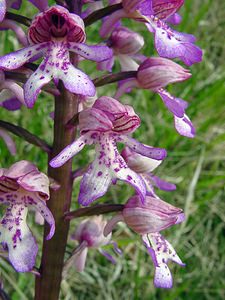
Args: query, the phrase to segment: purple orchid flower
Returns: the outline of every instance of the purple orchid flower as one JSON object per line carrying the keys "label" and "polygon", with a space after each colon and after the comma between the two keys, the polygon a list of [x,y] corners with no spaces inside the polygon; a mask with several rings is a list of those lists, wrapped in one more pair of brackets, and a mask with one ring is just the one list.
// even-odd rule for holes
{"label": "purple orchid flower", "polygon": [[20,109],[22,105],[25,105],[23,88],[18,85],[18,84],[11,80],[5,79],[5,75],[3,71],[0,70],[0,93],[1,99],[0,106],[8,110],[14,111]]}
{"label": "purple orchid flower", "polygon": [[135,87],[145,89],[149,89],[157,93],[161,98],[168,109],[174,116],[174,124],[176,129],[179,134],[187,137],[192,138],[195,136],[195,129],[187,115],[185,113],[188,103],[182,99],[173,96],[167,91],[163,88],[171,83],[183,81],[189,78],[191,75],[189,71],[172,61],[165,58],[157,57],[152,57],[145,60],[138,68],[136,77],[128,80],[120,84],[119,88],[115,94],[115,98],[119,98],[125,93],[131,89]]}
{"label": "purple orchid flower", "polygon": [[75,52],[85,58],[99,62],[112,57],[112,50],[105,46],[88,46],[82,43],[86,38],[82,19],[77,15],[69,13],[68,10],[60,6],[53,6],[46,11],[37,15],[33,21],[28,33],[29,40],[33,45],[1,57],[0,60],[0,68],[4,70],[10,70],[18,68],[31,59],[44,56],[44,59],[38,68],[29,78],[24,87],[24,96],[26,105],[30,108],[33,106],[42,87],[53,79],[56,85],[60,79],[63,81],[64,85],[70,92],[87,96],[94,96],[95,92],[95,86],[86,74],[74,67],[70,61],[69,56],[69,51]]}
{"label": "purple orchid flower", "polygon": [[47,207],[46,202],[49,198],[49,181],[46,175],[38,171],[35,165],[27,161],[20,161],[11,166],[9,169],[0,169],[0,203],[8,205],[6,212],[1,220],[0,235],[0,241],[4,248],[8,250],[9,261],[18,272],[26,272],[32,270],[34,265],[38,249],[36,242],[29,228],[26,223],[26,220],[28,209],[36,210],[43,216],[50,226],[50,231],[46,239],[50,239],[53,235],[55,230],[55,224],[53,216]]}
{"label": "purple orchid flower", "polygon": [[128,147],[125,147],[122,152],[121,154],[126,162],[129,168],[130,168],[141,176],[144,181],[146,185],[147,195],[152,197],[159,198],[156,194],[154,190],[154,186],[155,186],[160,189],[166,191],[172,191],[176,189],[176,187],[174,184],[167,182],[152,174],[152,170],[153,172],[162,162],[162,160],[155,160],[151,158],[145,157],[133,151]]}
{"label": "purple orchid flower", "polygon": [[127,135],[135,131],[140,124],[140,120],[131,107],[127,105],[123,105],[115,99],[108,97],[100,97],[94,104],[92,108],[82,111],[79,115],[79,124],[81,136],[73,143],[60,152],[57,156],[50,161],[50,165],[55,168],[61,166],[84,148],[85,144],[95,144],[96,154],[95,160],[91,163],[81,181],[80,192],[78,198],[78,202],[83,205],[88,205],[96,199],[104,195],[108,189],[109,185],[117,179],[124,181],[132,185],[140,196],[143,202],[145,200],[146,188],[144,183],[140,176],[130,169],[118,151],[116,146],[117,142],[121,142],[129,146],[132,150],[145,156],[160,160],[166,156],[166,151],[163,149],[145,146]]}
{"label": "purple orchid flower", "polygon": [[83,220],[79,225],[74,233],[71,238],[79,242],[79,244],[70,260],[75,267],[78,272],[82,272],[84,270],[85,266],[88,249],[93,248],[98,249],[98,251],[108,259],[111,263],[115,264],[116,262],[115,258],[106,251],[102,249],[102,247],[109,244],[113,244],[116,253],[121,254],[121,250],[118,248],[116,243],[111,240],[111,233],[106,238],[103,234],[103,230],[107,222],[102,216],[96,216],[91,218]]}
{"label": "purple orchid flower", "polygon": [[138,66],[137,62],[135,60],[135,56],[140,50],[144,45],[144,40],[142,36],[135,32],[126,28],[127,27],[118,26],[112,33],[108,40],[107,44],[113,51],[114,56],[108,60],[98,63],[98,69],[111,71],[114,64],[114,59],[117,58],[120,63],[122,71],[133,70],[137,70]]}
{"label": "purple orchid flower", "polygon": [[145,23],[149,31],[154,33],[155,48],[160,56],[168,58],[178,58],[184,62],[185,64],[189,66],[202,60],[202,50],[194,44],[196,39],[193,35],[178,32],[172,29],[163,21],[174,15],[179,8],[183,5],[184,0],[171,0],[161,1],[145,0],[141,1],[137,0],[122,0],[123,8],[118,10],[108,17],[100,31],[101,37],[106,37],[111,33],[115,23],[119,21],[122,18],[131,18]]}
{"label": "purple orchid flower", "polygon": [[111,233],[116,224],[121,221],[126,223],[132,230],[141,235],[143,242],[152,258],[155,268],[154,283],[156,287],[163,288],[172,288],[173,282],[171,273],[167,265],[168,261],[171,260],[184,267],[184,265],[172,246],[163,238],[159,232],[173,225],[183,222],[185,217],[181,209],[175,207],[159,199],[147,196],[144,205],[138,196],[133,196],[127,202],[122,212],[113,217],[107,224],[104,229],[104,235],[106,236]]}

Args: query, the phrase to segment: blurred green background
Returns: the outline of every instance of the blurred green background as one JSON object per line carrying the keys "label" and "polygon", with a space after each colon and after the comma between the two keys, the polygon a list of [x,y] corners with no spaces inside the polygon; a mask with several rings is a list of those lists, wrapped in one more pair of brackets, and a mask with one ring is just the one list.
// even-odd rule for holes
{"label": "blurred green background", "polygon": [[[162,233],[174,247],[186,266],[182,268],[172,263],[169,264],[174,278],[174,287],[170,290],[162,290],[154,288],[153,283],[154,268],[151,260],[141,242],[140,238],[123,224],[118,226],[113,237],[123,251],[123,256],[118,258],[117,265],[111,265],[95,250],[89,250],[86,270],[80,274],[71,269],[62,284],[61,299],[65,300],[74,299],[105,299],[109,300],[126,299],[164,299],[168,300],[181,299],[215,299],[225,299],[225,245],[223,236],[225,216],[224,202],[225,160],[225,110],[224,105],[225,97],[225,70],[224,66],[225,52],[224,41],[225,19],[225,9],[222,9],[223,1],[201,0],[188,0],[180,11],[184,21],[175,29],[194,34],[197,38],[197,43],[204,51],[203,63],[191,66],[192,77],[188,81],[168,87],[171,93],[188,101],[190,105],[187,111],[197,130],[197,135],[193,140],[178,135],[173,126],[173,117],[166,109],[159,97],[148,91],[136,90],[122,98],[123,103],[132,104],[143,123],[134,135],[139,141],[157,147],[165,147],[169,156],[156,172],[158,176],[177,184],[177,190],[171,193],[158,192],[162,199],[185,210],[186,222],[166,230]],[[33,110],[23,108],[18,112],[8,112],[0,109],[0,119],[22,126],[51,144],[53,123],[48,114],[53,110],[53,99],[45,93],[41,93]],[[0,259],[0,275],[5,290],[13,300],[25,300],[33,298],[34,278],[32,274],[17,274],[5,260]],[[47,157],[40,150],[14,136],[17,148],[17,155],[13,158],[6,148],[4,142],[0,140],[1,167],[8,167],[13,163],[22,159],[33,161],[42,171],[46,172]],[[111,187],[109,191],[99,202],[124,203],[133,192],[130,186],[119,183],[115,186]],[[13,33],[2,31],[0,35],[1,54],[21,48]],[[152,45],[152,37],[143,25],[128,21],[129,26],[145,36],[145,47],[143,53],[148,56],[155,55]],[[88,148],[74,158],[74,167],[81,166],[92,160],[94,153],[93,148]],[[99,23],[87,29],[87,39],[89,44],[100,41],[98,34]],[[42,239],[42,227],[34,223],[32,214],[29,218],[29,224],[41,247]],[[23,1],[22,14],[31,17],[37,10],[28,1]],[[92,62],[86,62],[82,66],[93,79],[101,74],[94,71],[96,65]],[[99,95],[114,95],[116,84],[99,89]],[[73,208],[77,207],[76,200],[80,182],[74,182]],[[67,257],[75,246],[74,242],[68,241]],[[70,223],[72,233],[80,220],[75,220]],[[36,265],[40,262],[40,250]]]}

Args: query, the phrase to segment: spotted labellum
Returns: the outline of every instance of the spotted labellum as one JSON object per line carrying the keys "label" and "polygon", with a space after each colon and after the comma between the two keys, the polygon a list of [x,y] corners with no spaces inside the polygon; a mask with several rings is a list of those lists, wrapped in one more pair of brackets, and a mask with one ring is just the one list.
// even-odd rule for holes
{"label": "spotted labellum", "polygon": [[46,239],[51,239],[55,230],[55,224],[54,219],[50,211],[46,206],[46,202],[49,198],[49,181],[46,175],[38,171],[35,165],[27,161],[19,161],[13,165],[8,169],[0,169],[0,203],[8,206],[7,207],[6,211],[0,222],[0,242],[5,250],[8,251],[8,258],[14,268],[19,272],[24,272],[31,271],[34,266],[38,248],[37,244],[26,222],[26,220],[29,209],[39,212],[50,226],[50,231]]}

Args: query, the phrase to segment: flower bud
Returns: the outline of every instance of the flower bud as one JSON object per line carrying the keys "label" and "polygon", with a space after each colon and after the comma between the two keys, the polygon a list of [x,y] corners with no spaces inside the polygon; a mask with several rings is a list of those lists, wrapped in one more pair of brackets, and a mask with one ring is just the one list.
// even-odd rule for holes
{"label": "flower bud", "polygon": [[113,48],[115,54],[136,54],[144,45],[144,40],[142,36],[137,33],[130,30],[124,27],[119,27],[114,30],[108,42],[110,47]]}
{"label": "flower bud", "polygon": [[102,216],[98,216],[82,221],[75,232],[75,234],[71,237],[76,240],[81,244],[81,243],[86,242],[86,246],[89,247],[93,247],[97,248],[101,246],[105,245],[110,241],[111,237],[111,235],[110,235],[106,237],[103,235],[103,230],[106,224],[106,220],[103,220]]}
{"label": "flower bud", "polygon": [[129,199],[125,206],[122,213],[126,224],[136,232],[142,235],[149,233],[158,232],[171,226],[178,223],[182,222],[184,219],[184,215],[182,209],[173,206],[159,199],[147,196],[143,205],[138,196],[134,196]]}
{"label": "flower bud", "polygon": [[149,196],[146,196],[144,204],[141,201],[139,196],[135,195],[129,199],[121,213],[120,213],[110,220],[105,227],[104,232],[105,235],[109,234],[112,230],[116,223],[122,221],[126,223],[129,227],[137,233],[141,235],[146,235],[144,234],[159,232],[175,224],[183,222],[184,218],[184,214],[182,210],[171,205],[163,201],[158,198],[154,198]]}
{"label": "flower bud", "polygon": [[142,88],[147,89],[156,90],[165,86],[171,83],[187,80],[191,75],[188,70],[185,69],[178,64],[168,59],[160,57],[152,57],[145,60],[139,67],[137,74],[137,79],[139,84]]}

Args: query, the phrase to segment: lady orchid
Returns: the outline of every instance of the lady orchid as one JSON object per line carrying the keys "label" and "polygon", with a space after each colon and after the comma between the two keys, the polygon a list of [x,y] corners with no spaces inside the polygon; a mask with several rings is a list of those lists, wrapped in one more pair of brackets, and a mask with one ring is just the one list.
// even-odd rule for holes
{"label": "lady orchid", "polygon": [[55,168],[61,166],[83,149],[86,144],[95,144],[96,155],[95,159],[88,168],[81,181],[78,202],[84,206],[88,205],[96,199],[104,195],[108,189],[109,185],[117,179],[124,181],[132,185],[140,196],[144,203],[146,188],[144,183],[140,176],[130,169],[120,154],[116,146],[117,142],[121,142],[126,144],[134,151],[148,157],[158,160],[163,159],[167,152],[163,149],[146,146],[129,137],[129,134],[135,131],[140,124],[140,120],[133,110],[132,106],[123,105],[115,99],[108,97],[100,97],[94,104],[92,108],[80,112],[79,117],[79,124],[81,136],[73,143],[60,152],[56,157],[51,160],[50,165]]}
{"label": "lady orchid", "polygon": [[152,258],[155,268],[155,272],[154,283],[156,287],[165,288],[171,288],[173,283],[172,280],[172,276],[167,265],[168,261],[171,260],[184,267],[184,265],[169,242],[164,239],[159,232],[173,225],[180,223],[184,221],[184,215],[181,209],[175,207],[159,199],[147,196],[143,204],[139,196],[133,196],[126,203],[123,210],[109,221],[105,227],[104,232],[105,236],[111,233],[116,224],[121,221],[125,222],[132,230],[141,235],[143,242]]}
{"label": "lady orchid", "polygon": [[46,205],[46,202],[49,198],[49,181],[47,176],[39,171],[38,170],[35,165],[27,161],[19,161],[11,166],[9,169],[0,169],[0,203],[4,204],[8,206],[5,213],[0,222],[0,241],[4,248],[4,249],[8,251],[8,258],[14,268],[19,272],[24,272],[31,271],[34,266],[38,249],[37,244],[29,228],[26,223],[27,214],[29,209],[31,209],[39,212],[50,226],[50,232],[46,238],[50,240],[53,235],[55,230],[55,223],[52,214]]}
{"label": "lady orchid", "polygon": [[153,172],[162,162],[162,160],[157,160],[147,157],[141,155],[133,151],[128,147],[125,147],[121,153],[122,156],[126,162],[129,168],[139,174],[144,181],[146,186],[147,194],[149,196],[155,197],[158,198],[154,190],[154,186],[162,190],[168,191],[172,191],[176,189],[176,186],[173,184],[165,181],[161,179],[157,176],[152,174],[152,170]]}
{"label": "lady orchid", "polygon": [[59,80],[63,81],[65,88],[74,93],[89,96],[95,96],[95,89],[94,85],[87,75],[72,65],[69,59],[69,51],[76,53],[87,59],[93,60],[98,62],[112,57],[112,51],[108,48],[104,46],[87,46],[84,42],[86,37],[84,29],[84,25],[82,19],[77,15],[71,13],[65,8],[56,5],[37,15],[34,19],[28,33],[29,40],[33,45],[4,56],[0,58],[0,68],[4,70],[12,70],[20,67],[33,58],[45,57],[43,61],[38,68],[29,78],[24,87],[24,96],[26,105],[30,108],[33,106],[42,87],[53,79],[57,85]]}

